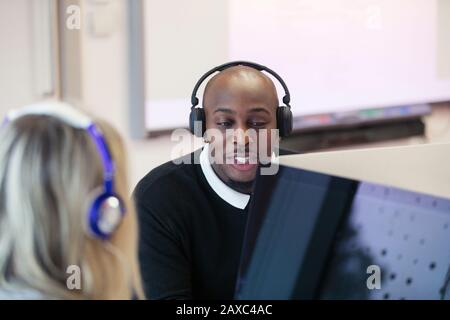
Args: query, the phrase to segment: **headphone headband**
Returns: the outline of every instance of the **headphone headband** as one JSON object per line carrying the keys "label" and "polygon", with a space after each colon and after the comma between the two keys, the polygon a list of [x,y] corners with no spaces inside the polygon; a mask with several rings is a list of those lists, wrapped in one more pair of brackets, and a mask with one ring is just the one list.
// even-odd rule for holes
{"label": "headphone headband", "polygon": [[88,217],[88,225],[89,229],[93,235],[102,239],[108,239],[120,223],[121,219],[125,213],[125,209],[121,200],[114,192],[114,183],[115,167],[114,162],[110,153],[105,139],[103,135],[92,119],[83,113],[68,104],[62,102],[49,101],[35,104],[16,110],[10,111],[5,119],[4,124],[10,122],[27,115],[43,115],[56,118],[75,128],[84,130],[87,132],[95,146],[103,164],[103,189],[93,201],[89,208]]}
{"label": "headphone headband", "polygon": [[45,101],[32,104],[18,109],[14,109],[8,112],[6,117],[6,121],[13,121],[21,117],[28,115],[42,115],[55,117],[73,127],[81,129],[87,129],[93,122],[88,116],[64,102],[54,101]]}
{"label": "headphone headband", "polygon": [[206,78],[207,78],[213,73],[222,71],[231,67],[238,66],[240,65],[250,67],[259,71],[264,71],[270,74],[276,78],[282,86],[285,92],[285,95],[282,100],[285,105],[289,107],[290,99],[290,94],[287,86],[284,81],[276,72],[265,66],[256,63],[245,61],[235,61],[220,65],[212,69],[206,73],[199,79],[194,88],[191,96],[191,100],[192,108],[194,108],[199,104],[199,100],[196,96],[199,88]]}
{"label": "headphone headband", "polygon": [[113,180],[115,167],[107,146],[106,142],[102,134],[91,118],[68,104],[63,102],[55,101],[47,101],[29,105],[22,108],[9,111],[5,119],[5,122],[13,121],[24,116],[31,115],[41,115],[54,117],[75,128],[83,129],[88,133],[95,145],[99,153],[104,169],[104,181],[105,189],[110,193],[113,189]]}

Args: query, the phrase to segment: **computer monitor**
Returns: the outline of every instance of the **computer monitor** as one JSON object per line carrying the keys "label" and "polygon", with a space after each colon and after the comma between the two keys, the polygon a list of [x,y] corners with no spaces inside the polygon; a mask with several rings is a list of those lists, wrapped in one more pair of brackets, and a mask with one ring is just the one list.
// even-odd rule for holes
{"label": "computer monitor", "polygon": [[[257,179],[249,216],[235,296],[238,299],[450,299],[450,200],[391,187],[327,175],[284,166],[280,166],[278,174],[274,176],[261,175]],[[379,285],[375,282],[379,275]]]}

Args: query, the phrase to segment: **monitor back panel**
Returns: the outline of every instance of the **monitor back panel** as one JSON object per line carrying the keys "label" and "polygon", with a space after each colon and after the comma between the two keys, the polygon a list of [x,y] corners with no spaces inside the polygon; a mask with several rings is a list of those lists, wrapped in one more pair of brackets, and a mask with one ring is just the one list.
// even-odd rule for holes
{"label": "monitor back panel", "polygon": [[[320,297],[326,299],[439,299],[448,296],[446,285],[449,277],[450,255],[450,200],[369,183],[360,183],[348,217],[336,236],[335,242],[323,279]],[[377,267],[380,272],[380,285],[374,288],[376,279],[370,276],[375,275]]]}
{"label": "monitor back panel", "polygon": [[247,228],[235,298],[242,299],[430,299],[450,298],[450,290],[448,282],[450,275],[450,200],[380,185],[349,180],[303,170],[280,166],[277,176],[262,176],[258,177]]}

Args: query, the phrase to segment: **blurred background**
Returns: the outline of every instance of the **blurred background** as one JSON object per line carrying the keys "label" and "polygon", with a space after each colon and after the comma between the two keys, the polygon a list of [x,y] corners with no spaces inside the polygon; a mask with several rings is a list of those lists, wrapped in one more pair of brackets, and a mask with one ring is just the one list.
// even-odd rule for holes
{"label": "blurred background", "polygon": [[[308,152],[450,141],[450,0],[249,0],[243,1],[175,0],[0,0],[0,117],[10,109],[45,98],[58,98],[75,103],[90,113],[111,122],[123,134],[127,147],[132,188],[149,170],[173,158],[173,147],[180,142],[171,140],[172,129],[187,127],[192,87],[200,76],[214,66],[233,60],[250,60],[270,67],[283,77],[291,92],[295,134],[283,142],[283,146],[301,152]],[[200,147],[202,142],[186,134],[185,144],[188,151]],[[284,93],[279,89],[280,100]]]}

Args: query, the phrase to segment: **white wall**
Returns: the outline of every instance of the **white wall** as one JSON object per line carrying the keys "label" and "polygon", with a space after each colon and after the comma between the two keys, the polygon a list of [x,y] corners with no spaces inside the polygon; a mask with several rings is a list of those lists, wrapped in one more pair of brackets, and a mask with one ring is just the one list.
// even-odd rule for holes
{"label": "white wall", "polygon": [[171,159],[171,151],[176,142],[171,142],[170,137],[166,136],[149,140],[132,140],[129,135],[127,101],[127,45],[126,22],[126,10],[124,1],[113,1],[112,7],[108,9],[114,22],[114,26],[109,35],[100,37],[96,37],[91,34],[88,27],[90,14],[95,10],[91,1],[84,0],[82,4],[84,17],[82,28],[82,69],[83,101],[91,113],[109,121],[121,132],[126,141],[130,172],[130,182],[131,188],[151,169]]}
{"label": "white wall", "polygon": [[32,64],[32,47],[31,8],[29,0],[0,0],[0,117],[3,117],[9,109],[31,102],[34,98]]}
{"label": "white wall", "polygon": [[[82,1],[82,24],[80,32],[82,33],[82,52],[80,65],[82,77],[82,98],[90,113],[106,120],[113,124],[120,132],[125,139],[129,163],[130,181],[131,189],[149,170],[170,159],[172,147],[176,144],[167,136],[150,140],[144,140],[138,141],[130,139],[128,127],[127,92],[126,19],[125,1],[113,1],[114,26],[109,35],[102,37],[93,37],[89,31],[89,16],[92,11],[93,1]],[[0,0],[0,118],[3,118],[9,109],[18,107],[34,101],[41,98],[36,95],[36,87],[33,62],[33,51],[32,2],[36,0]]]}

